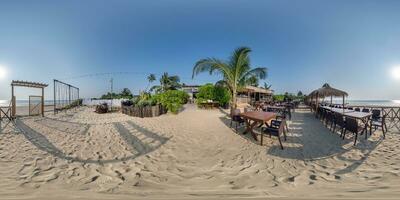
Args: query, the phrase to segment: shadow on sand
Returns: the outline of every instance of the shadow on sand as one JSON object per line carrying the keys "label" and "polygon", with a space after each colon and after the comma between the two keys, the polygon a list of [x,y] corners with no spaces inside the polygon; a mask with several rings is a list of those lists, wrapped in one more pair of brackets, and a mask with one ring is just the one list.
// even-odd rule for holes
{"label": "shadow on sand", "polygon": [[[269,138],[268,136],[264,136],[264,144],[273,140],[273,145],[266,148],[266,154],[286,159],[293,159],[305,161],[312,161],[325,159],[334,157],[339,160],[351,162],[352,164],[343,169],[337,171],[336,174],[343,174],[348,173],[358,168],[368,157],[372,151],[378,147],[382,140],[365,140],[364,135],[359,137],[357,146],[352,145],[354,139],[352,134],[347,134],[345,139],[343,141],[339,136],[340,133],[334,133],[324,126],[324,125],[320,120],[316,119],[312,113],[308,112],[297,112],[293,114],[292,119],[289,123],[289,133],[287,133],[287,141],[283,141],[284,150],[281,150],[276,137]],[[350,150],[361,151],[364,155],[362,158],[357,160],[352,160],[345,157],[344,154]],[[259,141],[255,141],[253,137],[249,134],[242,135],[246,127],[242,126],[238,130],[237,134],[243,138],[257,145],[261,145]],[[220,119],[226,126],[230,127],[231,120],[228,116],[220,117]],[[260,128],[256,128],[255,132],[259,134],[261,133]],[[233,131],[235,131],[235,121],[233,124]]]}
{"label": "shadow on sand", "polygon": [[52,129],[58,130],[58,131],[70,134],[79,134],[86,135],[89,129],[90,129],[90,125],[89,124],[85,124],[74,122],[64,121],[62,120],[45,117],[41,117],[41,118],[34,120],[37,123]]}
{"label": "shadow on sand", "polygon": [[[114,125],[118,131],[121,136],[126,142],[131,147],[133,155],[118,159],[103,160],[99,159],[83,159],[72,157],[67,155],[55,146],[42,134],[38,132],[31,128],[22,121],[20,120],[16,120],[16,125],[23,135],[29,141],[39,149],[59,158],[75,162],[88,163],[98,164],[115,163],[130,160],[149,153],[157,149],[168,141],[170,139],[158,135],[130,121],[129,124],[132,128],[130,130],[120,123],[114,123]],[[139,134],[142,133],[145,137],[141,140],[132,134],[132,130]],[[149,139],[152,141],[149,143],[142,142]],[[157,140],[157,145],[150,145],[150,143],[153,143]]]}

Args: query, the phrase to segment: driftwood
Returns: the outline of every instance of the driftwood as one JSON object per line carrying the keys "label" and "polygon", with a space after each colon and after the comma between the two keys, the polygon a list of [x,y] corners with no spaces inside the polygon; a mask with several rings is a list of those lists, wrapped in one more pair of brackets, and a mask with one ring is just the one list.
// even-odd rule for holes
{"label": "driftwood", "polygon": [[140,118],[149,117],[154,117],[159,116],[163,114],[167,113],[167,109],[161,105],[149,106],[145,106],[141,107],[137,106],[129,106],[121,105],[121,109],[123,114],[126,114],[130,116],[137,117],[142,117]]}

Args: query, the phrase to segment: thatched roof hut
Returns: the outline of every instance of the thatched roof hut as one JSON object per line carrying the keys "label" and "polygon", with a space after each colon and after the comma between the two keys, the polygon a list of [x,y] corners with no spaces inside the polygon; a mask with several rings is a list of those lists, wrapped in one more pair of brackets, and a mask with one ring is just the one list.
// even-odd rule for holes
{"label": "thatched roof hut", "polygon": [[348,96],[348,93],[344,91],[330,87],[331,86],[327,83],[325,83],[322,87],[318,89],[311,92],[309,96],[314,97],[316,96],[324,98],[322,97],[344,97]]}
{"label": "thatched roof hut", "polygon": [[322,86],[322,87],[310,93],[308,97],[310,100],[315,99],[315,110],[317,110],[319,102],[319,98],[331,97],[331,105],[332,103],[332,97],[342,97],[343,99],[343,109],[345,105],[345,97],[349,96],[348,95],[348,93],[344,91],[330,87],[330,85],[326,83]]}

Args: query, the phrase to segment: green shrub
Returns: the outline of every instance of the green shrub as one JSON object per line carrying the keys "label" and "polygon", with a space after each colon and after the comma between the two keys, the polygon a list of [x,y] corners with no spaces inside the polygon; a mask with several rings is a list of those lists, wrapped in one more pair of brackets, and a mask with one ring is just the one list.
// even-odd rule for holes
{"label": "green shrub", "polygon": [[229,103],[230,99],[231,99],[231,95],[228,89],[223,87],[217,86],[216,85],[214,92],[214,100],[219,102],[220,105],[223,106]]}
{"label": "green shrub", "polygon": [[277,102],[281,102],[284,101],[285,97],[285,95],[273,95],[273,100]]}
{"label": "green shrub", "polygon": [[229,103],[231,96],[229,90],[223,87],[219,86],[214,86],[214,85],[210,83],[204,85],[199,88],[199,91],[197,95],[197,102],[198,104],[210,100],[219,102],[220,106],[227,105],[225,104]]}
{"label": "green shrub", "polygon": [[174,90],[170,90],[163,93],[159,94],[153,96],[153,101],[161,104],[169,110],[167,111],[169,111],[176,114],[177,113],[178,113],[181,108],[183,104],[186,104],[189,98],[189,96],[186,92],[182,91]]}
{"label": "green shrub", "polygon": [[141,99],[140,98],[139,96],[136,96],[131,99],[133,105],[137,105]]}
{"label": "green shrub", "polygon": [[155,106],[157,103],[151,99],[147,99],[149,100],[140,100],[136,105],[140,107],[151,106]]}
{"label": "green shrub", "polygon": [[197,94],[197,98],[200,99],[209,100],[213,100],[215,95],[214,93],[215,87],[213,84],[209,83],[210,84],[206,84],[200,87]]}
{"label": "green shrub", "polygon": [[82,105],[83,99],[78,99],[76,100],[75,100],[70,104],[64,107],[63,109],[68,109],[76,107]]}

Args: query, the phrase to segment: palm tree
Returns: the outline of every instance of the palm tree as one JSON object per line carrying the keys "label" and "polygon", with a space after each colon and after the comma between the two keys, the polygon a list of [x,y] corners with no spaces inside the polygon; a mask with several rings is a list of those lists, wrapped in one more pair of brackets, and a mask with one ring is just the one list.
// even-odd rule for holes
{"label": "palm tree", "polygon": [[175,90],[180,87],[180,78],[177,76],[168,76],[170,75],[166,72],[164,72],[162,76],[160,78],[160,85],[156,86],[154,86],[149,90],[151,91],[155,90],[156,92],[157,93],[164,92],[168,90]]}
{"label": "palm tree", "polygon": [[156,80],[156,76],[153,74],[149,74],[147,78],[148,82],[148,84],[146,88],[146,92],[147,91],[151,83],[155,81]]}
{"label": "palm tree", "polygon": [[251,77],[255,77],[259,79],[265,79],[267,74],[267,68],[263,67],[259,67],[251,69],[250,65],[250,61],[249,54],[251,51],[251,49],[246,47],[240,47],[233,51],[232,55],[228,61],[223,61],[219,59],[215,58],[207,58],[199,60],[195,65],[193,69],[193,73],[192,78],[196,75],[202,72],[208,72],[211,74],[218,73],[216,74],[222,74],[223,78],[224,79],[218,82],[222,82],[227,86],[230,91],[232,96],[231,101],[231,107],[236,109],[236,99],[237,91],[246,86],[250,82],[248,81]]}
{"label": "palm tree", "polygon": [[272,85],[270,85],[265,82],[264,83],[264,89],[270,89]]}
{"label": "palm tree", "polygon": [[259,79],[255,76],[251,76],[247,81],[247,85],[254,86],[254,87],[258,87],[259,85]]}

